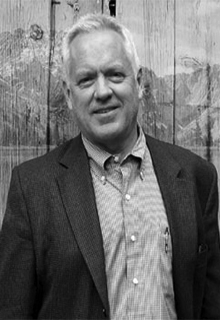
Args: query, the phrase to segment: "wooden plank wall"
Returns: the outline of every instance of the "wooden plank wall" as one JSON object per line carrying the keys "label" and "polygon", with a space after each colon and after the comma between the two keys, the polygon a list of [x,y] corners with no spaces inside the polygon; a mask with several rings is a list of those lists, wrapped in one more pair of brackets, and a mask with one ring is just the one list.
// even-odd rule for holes
{"label": "wooden plank wall", "polygon": [[[149,0],[145,1],[139,0],[135,1],[129,0],[123,0],[118,2],[116,15],[120,21],[132,31],[134,39],[143,68],[145,77],[145,99],[142,108],[142,124],[146,132],[153,136],[166,141],[173,142],[173,135],[175,131],[173,118],[174,108],[173,104],[174,68],[174,0]],[[162,76],[166,75],[168,66],[171,68],[171,75],[169,79],[169,89]]]}
{"label": "wooden plank wall", "polygon": [[132,31],[145,73],[145,80],[146,94],[142,114],[142,125],[148,133],[160,139],[186,147],[216,165],[220,177],[220,54],[220,39],[219,35],[220,25],[220,0],[119,0],[116,6],[116,17]]}
{"label": "wooden plank wall", "polygon": [[50,8],[48,0],[34,1],[36,0],[2,0],[0,3],[0,64],[0,218],[2,218],[4,212],[11,170],[16,165],[29,158],[37,156],[45,152],[47,121],[47,92],[49,75],[48,58],[48,36],[50,28]]}
{"label": "wooden plank wall", "polygon": [[77,125],[68,111],[62,91],[60,65],[60,49],[62,38],[67,28],[82,15],[91,12],[103,12],[114,15],[132,31],[144,71],[145,94],[141,109],[140,120],[146,132],[162,140],[181,145],[194,151],[215,164],[220,175],[220,39],[218,35],[220,28],[220,0],[56,0],[0,0],[1,9],[0,14],[0,226],[4,214],[7,195],[12,168],[19,163],[42,154],[78,133]]}

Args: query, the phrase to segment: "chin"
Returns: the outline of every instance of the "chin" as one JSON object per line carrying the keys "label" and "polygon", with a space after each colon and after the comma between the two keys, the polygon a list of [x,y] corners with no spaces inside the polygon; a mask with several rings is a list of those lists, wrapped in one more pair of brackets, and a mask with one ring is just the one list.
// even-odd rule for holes
{"label": "chin", "polygon": [[97,133],[97,138],[99,138],[99,140],[104,142],[105,141],[111,141],[117,139],[121,139],[119,138],[123,135],[123,131],[116,129],[118,130],[116,130],[112,128],[112,130],[110,129],[106,129],[99,131],[98,135]]}

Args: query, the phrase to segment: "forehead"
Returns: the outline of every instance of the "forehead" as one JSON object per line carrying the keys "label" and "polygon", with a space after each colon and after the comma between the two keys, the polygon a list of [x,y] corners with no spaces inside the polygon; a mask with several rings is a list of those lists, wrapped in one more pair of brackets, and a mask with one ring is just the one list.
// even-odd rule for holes
{"label": "forehead", "polygon": [[126,51],[123,37],[115,31],[107,29],[102,30],[95,30],[88,33],[82,33],[77,35],[73,40],[70,45],[70,49],[71,57],[78,63],[82,62],[87,63],[87,62],[102,63],[110,61],[122,61],[127,62],[128,59]]}

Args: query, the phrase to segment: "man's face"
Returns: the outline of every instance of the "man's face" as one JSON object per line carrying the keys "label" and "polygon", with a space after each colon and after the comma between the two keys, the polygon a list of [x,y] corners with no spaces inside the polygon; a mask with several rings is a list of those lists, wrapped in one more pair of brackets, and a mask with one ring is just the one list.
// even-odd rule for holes
{"label": "man's face", "polygon": [[79,127],[84,136],[93,143],[109,151],[121,152],[123,149],[128,148],[130,143],[134,144],[137,137],[137,127],[136,122],[139,104],[140,95],[138,87],[137,75],[135,75],[130,61],[124,48],[123,41],[120,35],[111,30],[103,30],[78,35],[71,43],[71,55],[69,75],[69,81],[67,93],[68,106],[74,111]]}

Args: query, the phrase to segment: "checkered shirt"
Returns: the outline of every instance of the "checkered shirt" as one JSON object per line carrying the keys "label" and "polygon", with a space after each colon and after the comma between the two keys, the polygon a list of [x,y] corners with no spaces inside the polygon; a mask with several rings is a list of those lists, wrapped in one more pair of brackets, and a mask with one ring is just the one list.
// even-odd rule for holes
{"label": "checkered shirt", "polygon": [[161,320],[176,319],[172,273],[172,252],[170,232],[164,205],[150,155],[142,129],[139,127],[139,137],[131,153],[120,161],[119,155],[112,155],[92,144],[83,136],[83,141],[89,157],[90,167],[103,239],[107,280],[108,295],[110,307],[110,320],[145,320],[152,319]]}

